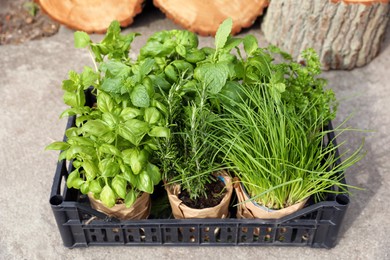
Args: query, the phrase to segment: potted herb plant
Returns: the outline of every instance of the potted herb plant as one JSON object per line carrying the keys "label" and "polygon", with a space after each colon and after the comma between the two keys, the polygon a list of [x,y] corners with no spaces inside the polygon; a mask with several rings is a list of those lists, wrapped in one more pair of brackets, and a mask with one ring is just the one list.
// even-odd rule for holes
{"label": "potted herb plant", "polygon": [[[68,79],[63,81],[64,102],[71,107],[64,111],[60,117],[76,116],[75,125],[66,131],[66,140],[62,142],[53,142],[46,149],[61,150],[60,159],[65,159],[71,161],[74,169],[69,175],[66,182],[68,187],[78,189],[84,194],[88,194],[93,207],[104,212],[108,215],[123,219],[140,218],[147,218],[150,210],[150,201],[149,194],[153,193],[154,187],[161,179],[161,174],[153,159],[153,150],[156,144],[156,139],[168,138],[170,134],[169,128],[165,127],[165,118],[162,109],[159,105],[158,98],[150,82],[150,73],[153,69],[154,61],[150,59],[135,61],[130,60],[128,56],[130,45],[136,34],[121,35],[119,23],[114,21],[110,26],[104,39],[99,43],[93,43],[85,32],[75,32],[75,46],[79,48],[87,48],[94,56],[95,70],[86,66],[81,74],[71,71]],[[87,105],[86,99],[90,101]]]}
{"label": "potted herb plant", "polygon": [[[232,24],[231,19],[222,24],[216,36],[215,44],[216,48],[206,48],[198,49],[198,40],[195,34],[185,31],[169,31],[159,32],[152,36],[141,50],[141,57],[151,57],[160,65],[161,73],[155,77],[161,77],[160,95],[164,97],[163,104],[166,109],[168,118],[166,127],[170,127],[171,135],[167,138],[158,140],[158,148],[156,152],[160,158],[160,163],[174,217],[179,218],[220,218],[227,217],[229,213],[228,208],[233,189],[230,176],[226,172],[221,170],[221,164],[214,159],[218,150],[212,146],[209,133],[213,128],[212,123],[218,115],[219,93],[223,92],[228,81],[235,78],[234,68],[236,57],[229,52],[241,42],[229,36]],[[166,80],[170,84],[165,84]]]}
{"label": "potted herb plant", "polygon": [[[222,135],[215,136],[216,144],[225,153],[224,158],[227,165],[237,176],[235,190],[239,201],[237,218],[262,218],[267,219],[280,218],[301,209],[310,197],[320,200],[325,194],[335,192],[332,187],[336,186],[340,188],[340,192],[344,192],[347,187],[337,172],[343,171],[361,159],[361,146],[349,154],[343,154],[344,158],[340,162],[340,157],[336,150],[343,147],[344,143],[338,145],[331,140],[325,141],[329,132],[335,132],[336,137],[347,131],[341,125],[333,129],[327,127],[336,114],[336,105],[333,91],[323,89],[325,81],[316,77],[320,72],[320,63],[314,51],[309,49],[302,54],[306,62],[304,65],[293,62],[289,56],[273,46],[268,49],[258,48],[256,39],[249,35],[243,40],[247,58],[242,60],[244,72],[241,84],[236,85],[241,94],[241,100],[230,99],[231,106],[224,106],[224,114],[218,122]],[[281,62],[276,62],[275,57],[280,54],[284,58]]]}

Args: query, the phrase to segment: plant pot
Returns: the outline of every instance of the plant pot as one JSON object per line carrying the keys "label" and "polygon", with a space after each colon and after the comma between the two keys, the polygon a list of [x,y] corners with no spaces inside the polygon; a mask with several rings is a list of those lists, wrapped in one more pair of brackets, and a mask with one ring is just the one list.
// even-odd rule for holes
{"label": "plant pot", "polygon": [[226,187],[227,192],[219,204],[213,207],[199,209],[188,207],[178,196],[181,192],[180,185],[176,184],[166,186],[166,190],[168,194],[168,198],[170,203],[173,215],[177,219],[181,219],[204,218],[227,218],[229,214],[229,205],[230,201],[233,191],[232,179],[227,173],[223,171],[217,177],[222,177]]}
{"label": "plant pot", "polygon": [[240,219],[242,218],[249,219],[259,218],[264,219],[278,219],[284,217],[293,213],[303,208],[307,200],[307,199],[295,204],[285,208],[278,210],[274,210],[258,204],[254,201],[250,201],[250,198],[242,185],[236,177],[234,183],[234,188],[237,195],[238,201],[237,218]]}
{"label": "plant pot", "polygon": [[131,207],[128,209],[124,203],[120,204],[116,204],[111,208],[106,207],[101,200],[95,199],[92,193],[87,193],[90,201],[91,207],[98,211],[102,212],[108,216],[123,220],[128,220],[133,219],[137,220],[142,219],[147,219],[150,213],[151,203],[150,194],[143,192],[141,196],[139,196]]}

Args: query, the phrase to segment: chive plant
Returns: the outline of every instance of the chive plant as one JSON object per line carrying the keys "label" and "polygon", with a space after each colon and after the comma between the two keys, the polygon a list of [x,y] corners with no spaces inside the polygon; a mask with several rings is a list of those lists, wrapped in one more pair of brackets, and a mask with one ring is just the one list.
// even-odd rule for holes
{"label": "chive plant", "polygon": [[[318,99],[312,99],[309,105],[301,109],[289,109],[285,102],[281,98],[284,89],[271,83],[241,84],[239,87],[245,98],[240,101],[229,100],[235,106],[226,106],[224,115],[216,125],[219,133],[223,132],[222,136],[215,136],[216,144],[225,154],[224,160],[228,168],[238,176],[252,200],[271,209],[281,209],[300,202],[313,195],[319,200],[327,192],[335,192],[346,191],[347,185],[342,182],[342,177],[340,173],[361,159],[361,146],[349,155],[345,154],[339,156],[335,151],[345,145],[345,143],[334,145],[331,139],[325,144],[326,137],[330,131],[340,134],[348,130],[338,127],[334,130],[326,130],[324,123],[329,121],[332,113],[327,113],[327,119],[320,114],[316,117],[311,113],[322,97],[318,95]],[[335,186],[339,187],[338,191],[330,188]],[[342,161],[338,159],[346,156]]]}

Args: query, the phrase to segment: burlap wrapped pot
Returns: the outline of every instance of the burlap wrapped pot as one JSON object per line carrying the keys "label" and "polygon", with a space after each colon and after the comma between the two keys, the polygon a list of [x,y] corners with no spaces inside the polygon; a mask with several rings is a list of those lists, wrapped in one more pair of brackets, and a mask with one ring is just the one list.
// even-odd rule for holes
{"label": "burlap wrapped pot", "polygon": [[103,204],[101,200],[95,199],[92,193],[87,193],[90,201],[91,207],[111,217],[114,217],[122,220],[126,220],[135,219],[135,220],[148,218],[149,214],[150,214],[151,204],[150,194],[143,192],[136,200],[133,205],[128,209],[124,203],[120,204],[116,204],[111,208],[109,208]]}
{"label": "burlap wrapped pot", "polygon": [[191,208],[185,205],[182,200],[180,200],[178,196],[181,191],[180,185],[176,184],[168,185],[164,188],[166,188],[173,215],[177,219],[205,218],[224,218],[228,217],[229,213],[229,205],[233,190],[232,179],[224,170],[217,175],[222,177],[226,187],[226,193],[225,195],[219,204],[213,207],[201,209]]}

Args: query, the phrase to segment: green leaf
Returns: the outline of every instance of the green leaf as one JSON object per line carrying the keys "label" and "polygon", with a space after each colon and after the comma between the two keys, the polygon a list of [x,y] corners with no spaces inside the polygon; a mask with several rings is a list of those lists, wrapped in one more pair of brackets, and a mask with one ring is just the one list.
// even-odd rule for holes
{"label": "green leaf", "polygon": [[142,115],[142,111],[139,109],[130,107],[126,107],[121,111],[120,116],[124,121],[128,121],[128,120],[136,118],[138,116]]}
{"label": "green leaf", "polygon": [[72,188],[79,189],[80,187],[84,182],[80,177],[79,169],[76,169],[70,173],[66,181],[67,185],[68,188]]}
{"label": "green leaf", "polygon": [[85,181],[80,187],[80,190],[82,194],[87,194],[89,191],[89,182]]}
{"label": "green leaf", "polygon": [[82,164],[83,169],[84,169],[87,181],[90,181],[94,179],[98,173],[99,172],[98,168],[95,164],[95,163],[89,160],[84,160],[84,162]]}
{"label": "green leaf", "polygon": [[238,38],[236,38],[229,36],[227,41],[224,47],[224,49],[226,52],[230,52],[231,50],[239,45],[240,45],[243,40],[244,39]]}
{"label": "green leaf", "polygon": [[110,76],[114,78],[121,78],[129,75],[131,71],[131,68],[122,62],[118,61],[109,60],[101,65],[100,68],[101,70],[107,74],[108,71],[110,75]]}
{"label": "green leaf", "polygon": [[119,117],[112,113],[108,112],[104,113],[103,112],[102,119],[113,131],[115,129],[119,122]]}
{"label": "green leaf", "polygon": [[156,126],[154,127],[152,127],[152,128],[148,135],[152,137],[162,137],[169,138],[170,136],[170,129],[166,127],[162,127]]}
{"label": "green leaf", "polygon": [[82,156],[80,157],[85,158],[87,157],[92,158],[96,157],[96,152],[94,148],[80,145],[73,145],[68,148],[66,156],[66,159],[69,160],[76,158],[78,156]]}
{"label": "green leaf", "polygon": [[153,107],[149,107],[145,109],[144,118],[144,120],[150,124],[155,124],[160,120],[161,116],[161,114],[157,108]]}
{"label": "green leaf", "polygon": [[150,73],[153,68],[153,66],[155,62],[154,60],[150,58],[146,58],[142,63],[140,66],[139,71],[140,77],[142,78]]}
{"label": "green leaf", "polygon": [[122,155],[118,148],[117,148],[114,146],[110,144],[105,143],[103,144],[99,147],[99,151],[102,153],[108,154],[116,156],[121,157]]}
{"label": "green leaf", "polygon": [[122,151],[123,156],[123,160],[126,164],[130,165],[132,172],[136,175],[140,173],[146,164],[146,163],[148,159],[148,154],[146,150],[140,150],[137,148],[131,148],[133,149],[129,149]]}
{"label": "green leaf", "polygon": [[137,85],[133,90],[130,95],[131,101],[135,107],[148,107],[150,103],[150,99],[147,90],[144,85],[139,84],[141,85]]}
{"label": "green leaf", "polygon": [[100,174],[104,177],[114,177],[119,174],[120,170],[119,164],[111,159],[112,158],[107,158],[100,161],[99,166],[99,168],[102,174]]}
{"label": "green leaf", "polygon": [[223,87],[226,83],[229,74],[229,70],[228,66],[224,63],[218,63],[214,64],[208,63],[207,64],[203,64],[199,66],[195,69],[194,77],[202,83],[206,85],[206,87],[210,93],[215,94],[217,94]]}
{"label": "green leaf", "polygon": [[83,48],[87,47],[90,43],[91,41],[89,35],[87,33],[80,31],[76,31],[74,34],[74,46],[77,48]]}
{"label": "green leaf", "polygon": [[143,171],[138,175],[139,179],[137,188],[140,190],[151,194],[152,192],[153,194],[154,187],[153,182],[147,171]]}
{"label": "green leaf", "polygon": [[247,55],[248,56],[252,55],[258,48],[258,42],[256,38],[252,35],[248,35],[243,38],[244,49]]}
{"label": "green leaf", "polygon": [[68,141],[67,142],[72,145],[76,145],[85,146],[94,147],[94,141],[89,138],[84,137],[80,136],[70,136],[72,137],[68,137]]}
{"label": "green leaf", "polygon": [[126,190],[127,184],[126,180],[125,180],[118,175],[114,177],[111,183],[111,185],[116,194],[117,194],[120,198],[125,199],[126,195]]}
{"label": "green leaf", "polygon": [[100,184],[99,180],[92,180],[91,182],[90,180],[89,187],[89,191],[93,193],[94,194],[99,194],[101,192],[102,188]]}
{"label": "green leaf", "polygon": [[118,128],[118,132],[120,136],[121,136],[132,143],[136,146],[138,146],[142,140],[144,136],[148,133],[149,129],[148,123],[135,119],[130,119],[123,124]]}
{"label": "green leaf", "polygon": [[63,96],[63,100],[66,105],[73,107],[77,107],[78,105],[78,101],[77,96],[75,92],[71,92],[65,91]]}
{"label": "green leaf", "polygon": [[102,190],[100,194],[100,199],[104,205],[110,208],[114,206],[116,202],[116,199],[115,194],[112,189],[111,189],[109,185],[105,185]]}
{"label": "green leaf", "polygon": [[114,103],[109,94],[106,93],[102,91],[99,91],[97,97],[97,105],[100,111],[104,112],[103,113],[112,111],[114,107]]}
{"label": "green leaf", "polygon": [[231,18],[229,18],[225,20],[224,21],[219,27],[216,33],[215,40],[215,45],[217,50],[218,50],[224,47],[232,29],[233,21]]}
{"label": "green leaf", "polygon": [[52,143],[47,146],[46,146],[45,150],[64,150],[68,149],[70,145],[68,143],[64,142],[57,141]]}
{"label": "green leaf", "polygon": [[62,89],[68,92],[73,92],[77,89],[77,85],[74,82],[74,81],[67,79],[69,80],[63,80],[62,83]]}
{"label": "green leaf", "polygon": [[86,66],[85,65],[84,70],[81,74],[81,78],[82,84],[84,87],[84,89],[86,89],[91,86],[95,86],[98,78],[98,74],[94,71],[93,70],[92,68]]}
{"label": "green leaf", "polygon": [[97,120],[91,120],[85,123],[82,127],[82,131],[85,133],[87,133],[98,137],[102,136],[108,132],[110,131],[110,129],[106,123],[99,119],[95,119]]}
{"label": "green leaf", "polygon": [[125,198],[125,204],[127,208],[129,208],[133,205],[137,198],[137,196],[134,190],[132,188],[127,194]]}
{"label": "green leaf", "polygon": [[102,86],[101,84],[101,89],[109,93],[114,93],[118,94],[121,93],[122,85],[122,79],[120,78],[108,78],[106,77],[103,81]]}
{"label": "green leaf", "polygon": [[178,54],[183,57],[186,57],[186,49],[182,44],[181,46],[180,44],[176,46],[176,49],[175,49]]}
{"label": "green leaf", "polygon": [[[122,164],[120,167],[123,174],[123,179],[124,177],[126,181],[127,180],[133,187],[137,182],[138,178],[137,177],[132,171],[129,165],[127,164]],[[128,160],[127,161],[128,163]]]}
{"label": "green leaf", "polygon": [[147,165],[146,170],[151,179],[152,179],[153,185],[157,185],[161,180],[161,174],[159,169],[156,165],[149,163],[147,163]]}

